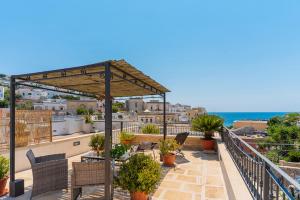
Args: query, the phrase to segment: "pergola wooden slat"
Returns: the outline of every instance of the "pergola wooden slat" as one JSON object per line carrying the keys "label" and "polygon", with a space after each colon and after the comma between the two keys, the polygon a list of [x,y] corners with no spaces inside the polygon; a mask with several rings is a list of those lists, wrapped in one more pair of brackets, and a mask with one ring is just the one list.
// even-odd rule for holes
{"label": "pergola wooden slat", "polygon": [[144,96],[149,95],[159,95],[163,97],[164,105],[164,140],[166,137],[167,129],[166,122],[166,93],[170,91],[166,88],[128,63],[124,60],[110,60],[108,61],[76,67],[33,73],[11,76],[10,113],[11,111],[10,141],[10,158],[11,162],[10,169],[10,196],[14,197],[18,196],[24,192],[24,184],[23,180],[15,180],[15,89],[17,85],[21,85],[45,89],[67,93],[94,97],[98,99],[105,99],[105,168],[106,172],[105,177],[105,199],[112,199],[111,192],[112,185],[111,176],[111,158],[110,154],[112,143],[111,145],[112,129],[112,98],[117,97]]}

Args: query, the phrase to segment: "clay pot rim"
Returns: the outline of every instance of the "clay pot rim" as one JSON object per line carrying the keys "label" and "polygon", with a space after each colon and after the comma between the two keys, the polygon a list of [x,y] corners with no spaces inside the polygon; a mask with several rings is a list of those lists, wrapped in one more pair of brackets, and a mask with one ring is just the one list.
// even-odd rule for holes
{"label": "clay pot rim", "polygon": [[0,181],[9,179],[9,176],[5,176],[2,180],[1,178]]}
{"label": "clay pot rim", "polygon": [[164,156],[175,156],[177,154],[175,153],[168,153],[166,154],[162,155]]}

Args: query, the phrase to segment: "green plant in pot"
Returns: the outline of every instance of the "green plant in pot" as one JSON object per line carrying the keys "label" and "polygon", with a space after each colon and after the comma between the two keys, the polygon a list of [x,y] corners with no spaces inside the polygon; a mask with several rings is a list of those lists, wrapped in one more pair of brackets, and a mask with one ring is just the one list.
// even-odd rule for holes
{"label": "green plant in pot", "polygon": [[0,197],[6,195],[8,191],[6,188],[7,180],[8,180],[9,164],[9,160],[3,156],[1,154],[0,157]]}
{"label": "green plant in pot", "polygon": [[99,134],[95,134],[91,136],[90,140],[89,145],[92,149],[93,150],[97,152],[97,156],[101,155],[100,154],[100,150],[101,151],[104,149],[105,139],[104,135]]}
{"label": "green plant in pot", "polygon": [[142,128],[142,133],[145,134],[159,134],[160,132],[160,131],[159,127],[153,124],[148,124],[143,127]]}
{"label": "green plant in pot", "polygon": [[131,142],[135,137],[133,133],[125,132],[121,132],[120,136],[120,140],[122,144],[124,144],[129,145]]}
{"label": "green plant in pot", "polygon": [[147,200],[149,194],[155,190],[156,186],[160,180],[161,172],[161,168],[159,163],[154,160],[151,156],[142,154],[135,154],[134,156],[130,157],[130,159],[120,167],[119,175],[116,179],[116,184],[121,187],[121,188],[130,192],[132,200]]}
{"label": "green plant in pot", "polygon": [[192,121],[192,129],[195,131],[199,131],[204,133],[204,138],[202,141],[202,146],[204,150],[213,150],[215,145],[215,142],[213,138],[214,133],[217,132],[221,131],[221,128],[222,130],[224,120],[221,118],[215,115],[202,115],[200,116],[199,116]]}
{"label": "green plant in pot", "polygon": [[112,150],[111,151],[111,157],[114,159],[120,159],[127,151],[128,150],[126,145],[122,144],[116,144]]}
{"label": "green plant in pot", "polygon": [[179,148],[179,144],[173,139],[168,139],[164,140],[160,140],[159,147],[161,156],[162,156],[163,161],[164,165],[169,166],[174,166],[175,160],[176,160],[176,156],[175,151]]}

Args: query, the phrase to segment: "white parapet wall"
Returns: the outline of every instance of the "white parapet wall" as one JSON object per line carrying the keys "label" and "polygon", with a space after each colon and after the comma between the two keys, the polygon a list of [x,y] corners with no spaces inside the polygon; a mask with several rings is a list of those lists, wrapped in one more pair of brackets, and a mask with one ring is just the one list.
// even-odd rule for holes
{"label": "white parapet wall", "polygon": [[[90,138],[91,134],[85,134],[79,136],[58,140],[51,142],[44,143],[33,145],[31,145],[27,147],[17,148],[15,152],[16,162],[16,172],[18,172],[30,169],[30,164],[26,156],[26,152],[31,148],[36,156],[40,156],[52,154],[65,153],[67,158],[68,157],[69,157],[81,154],[89,151],[91,149],[88,145]],[[9,152],[5,153],[4,152],[4,156],[8,158],[9,156]]]}

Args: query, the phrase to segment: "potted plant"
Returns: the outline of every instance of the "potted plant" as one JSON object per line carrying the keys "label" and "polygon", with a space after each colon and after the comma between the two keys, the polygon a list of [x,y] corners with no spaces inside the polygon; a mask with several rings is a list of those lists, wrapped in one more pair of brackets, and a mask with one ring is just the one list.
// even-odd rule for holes
{"label": "potted plant", "polygon": [[83,129],[85,133],[91,133],[93,130],[93,126],[94,122],[92,118],[92,116],[88,111],[88,113],[84,115],[84,121],[85,123],[83,125]]}
{"label": "potted plant", "polygon": [[120,136],[120,140],[122,144],[129,145],[131,142],[135,137],[133,133],[125,132],[121,132]]}
{"label": "potted plant", "polygon": [[129,158],[128,162],[124,163],[120,168],[119,175],[116,180],[116,184],[121,187],[121,188],[130,192],[132,200],[147,200],[150,193],[154,191],[158,182],[160,181],[161,172],[161,168],[159,163],[154,160],[151,156],[142,154],[136,154]]}
{"label": "potted plant", "polygon": [[92,135],[90,139],[89,146],[93,148],[91,149],[97,152],[97,156],[101,155],[100,154],[100,150],[101,151],[104,149],[105,139],[104,135],[99,134],[96,134]]}
{"label": "potted plant", "polygon": [[164,165],[169,166],[174,166],[175,161],[176,157],[175,151],[179,148],[179,144],[173,139],[167,139],[165,140],[160,140],[159,147],[162,158]]}
{"label": "potted plant", "polygon": [[160,132],[160,131],[159,127],[153,124],[148,124],[143,127],[142,128],[142,133],[145,134],[159,134]]}
{"label": "potted plant", "polygon": [[223,119],[215,115],[201,115],[203,116],[199,116],[192,121],[192,129],[195,131],[200,131],[204,133],[204,138],[202,141],[202,148],[205,150],[214,150],[215,142],[213,138],[214,133],[221,130],[223,126]]}
{"label": "potted plant", "polygon": [[127,149],[126,145],[122,144],[116,144],[112,150],[111,151],[111,157],[114,159],[120,159],[127,151]]}
{"label": "potted plant", "polygon": [[5,190],[7,182],[8,178],[9,164],[9,160],[3,156],[1,154],[0,157],[0,197],[6,195],[8,191],[6,188]]}

